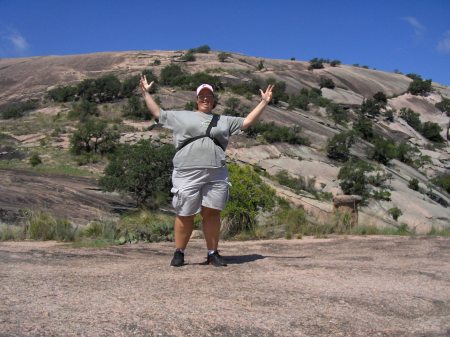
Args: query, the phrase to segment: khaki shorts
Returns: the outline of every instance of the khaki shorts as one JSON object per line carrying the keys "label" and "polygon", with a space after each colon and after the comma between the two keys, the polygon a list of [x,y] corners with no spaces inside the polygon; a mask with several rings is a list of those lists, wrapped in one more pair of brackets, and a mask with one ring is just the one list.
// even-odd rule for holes
{"label": "khaki shorts", "polygon": [[220,168],[191,169],[181,170],[174,170],[172,176],[172,181],[173,187],[171,191],[174,194],[172,203],[177,215],[184,216],[194,215],[200,212],[202,206],[219,210],[223,210],[228,199],[229,191],[228,171],[225,166]]}

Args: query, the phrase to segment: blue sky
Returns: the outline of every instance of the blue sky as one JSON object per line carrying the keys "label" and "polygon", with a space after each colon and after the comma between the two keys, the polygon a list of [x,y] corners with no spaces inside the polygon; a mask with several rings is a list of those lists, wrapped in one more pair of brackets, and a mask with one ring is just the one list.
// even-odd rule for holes
{"label": "blue sky", "polygon": [[427,79],[450,85],[450,0],[391,0],[365,1],[285,0],[195,1],[85,0],[70,1],[58,0],[0,0],[0,58],[77,54],[108,51],[151,50],[176,50],[192,48],[207,44],[214,50],[236,52],[252,56],[282,59],[294,57],[298,60],[307,61],[315,57],[337,59],[346,64],[358,64],[385,71],[399,70],[404,73],[416,73]]}

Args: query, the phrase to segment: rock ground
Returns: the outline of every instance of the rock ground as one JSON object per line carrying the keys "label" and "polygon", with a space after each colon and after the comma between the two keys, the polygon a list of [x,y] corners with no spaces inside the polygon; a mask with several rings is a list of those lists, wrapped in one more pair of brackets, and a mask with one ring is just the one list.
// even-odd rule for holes
{"label": "rock ground", "polygon": [[173,247],[172,243],[143,243],[99,249],[77,248],[54,242],[0,242],[0,336],[303,336],[450,336],[450,239],[434,237],[341,237],[319,239],[255,241],[245,242],[222,242],[222,252],[229,264],[225,269],[200,264],[204,261],[205,250],[203,240],[192,240],[186,254],[188,265],[181,268],[169,268]]}

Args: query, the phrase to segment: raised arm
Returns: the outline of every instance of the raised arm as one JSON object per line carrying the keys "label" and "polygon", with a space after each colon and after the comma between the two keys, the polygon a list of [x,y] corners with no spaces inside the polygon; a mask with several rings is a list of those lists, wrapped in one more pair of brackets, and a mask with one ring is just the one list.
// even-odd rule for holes
{"label": "raised arm", "polygon": [[155,82],[148,83],[145,75],[141,75],[140,82],[140,86],[143,96],[144,99],[148,109],[155,119],[159,119],[160,115],[160,108],[156,103],[148,92],[154,83]]}
{"label": "raised arm", "polygon": [[265,107],[267,106],[272,99],[273,93],[272,93],[274,86],[275,85],[268,85],[268,86],[265,92],[264,92],[260,89],[261,96],[262,100],[261,101],[247,116],[244,120],[241,130],[245,130],[257,121]]}

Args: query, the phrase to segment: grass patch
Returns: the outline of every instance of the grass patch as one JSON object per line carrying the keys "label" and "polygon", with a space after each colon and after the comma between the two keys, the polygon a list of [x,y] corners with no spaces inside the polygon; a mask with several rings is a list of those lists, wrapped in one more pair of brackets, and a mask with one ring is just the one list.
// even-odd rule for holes
{"label": "grass patch", "polygon": [[433,226],[432,227],[428,233],[426,234],[429,236],[438,236],[449,237],[450,235],[450,228],[437,228]]}

